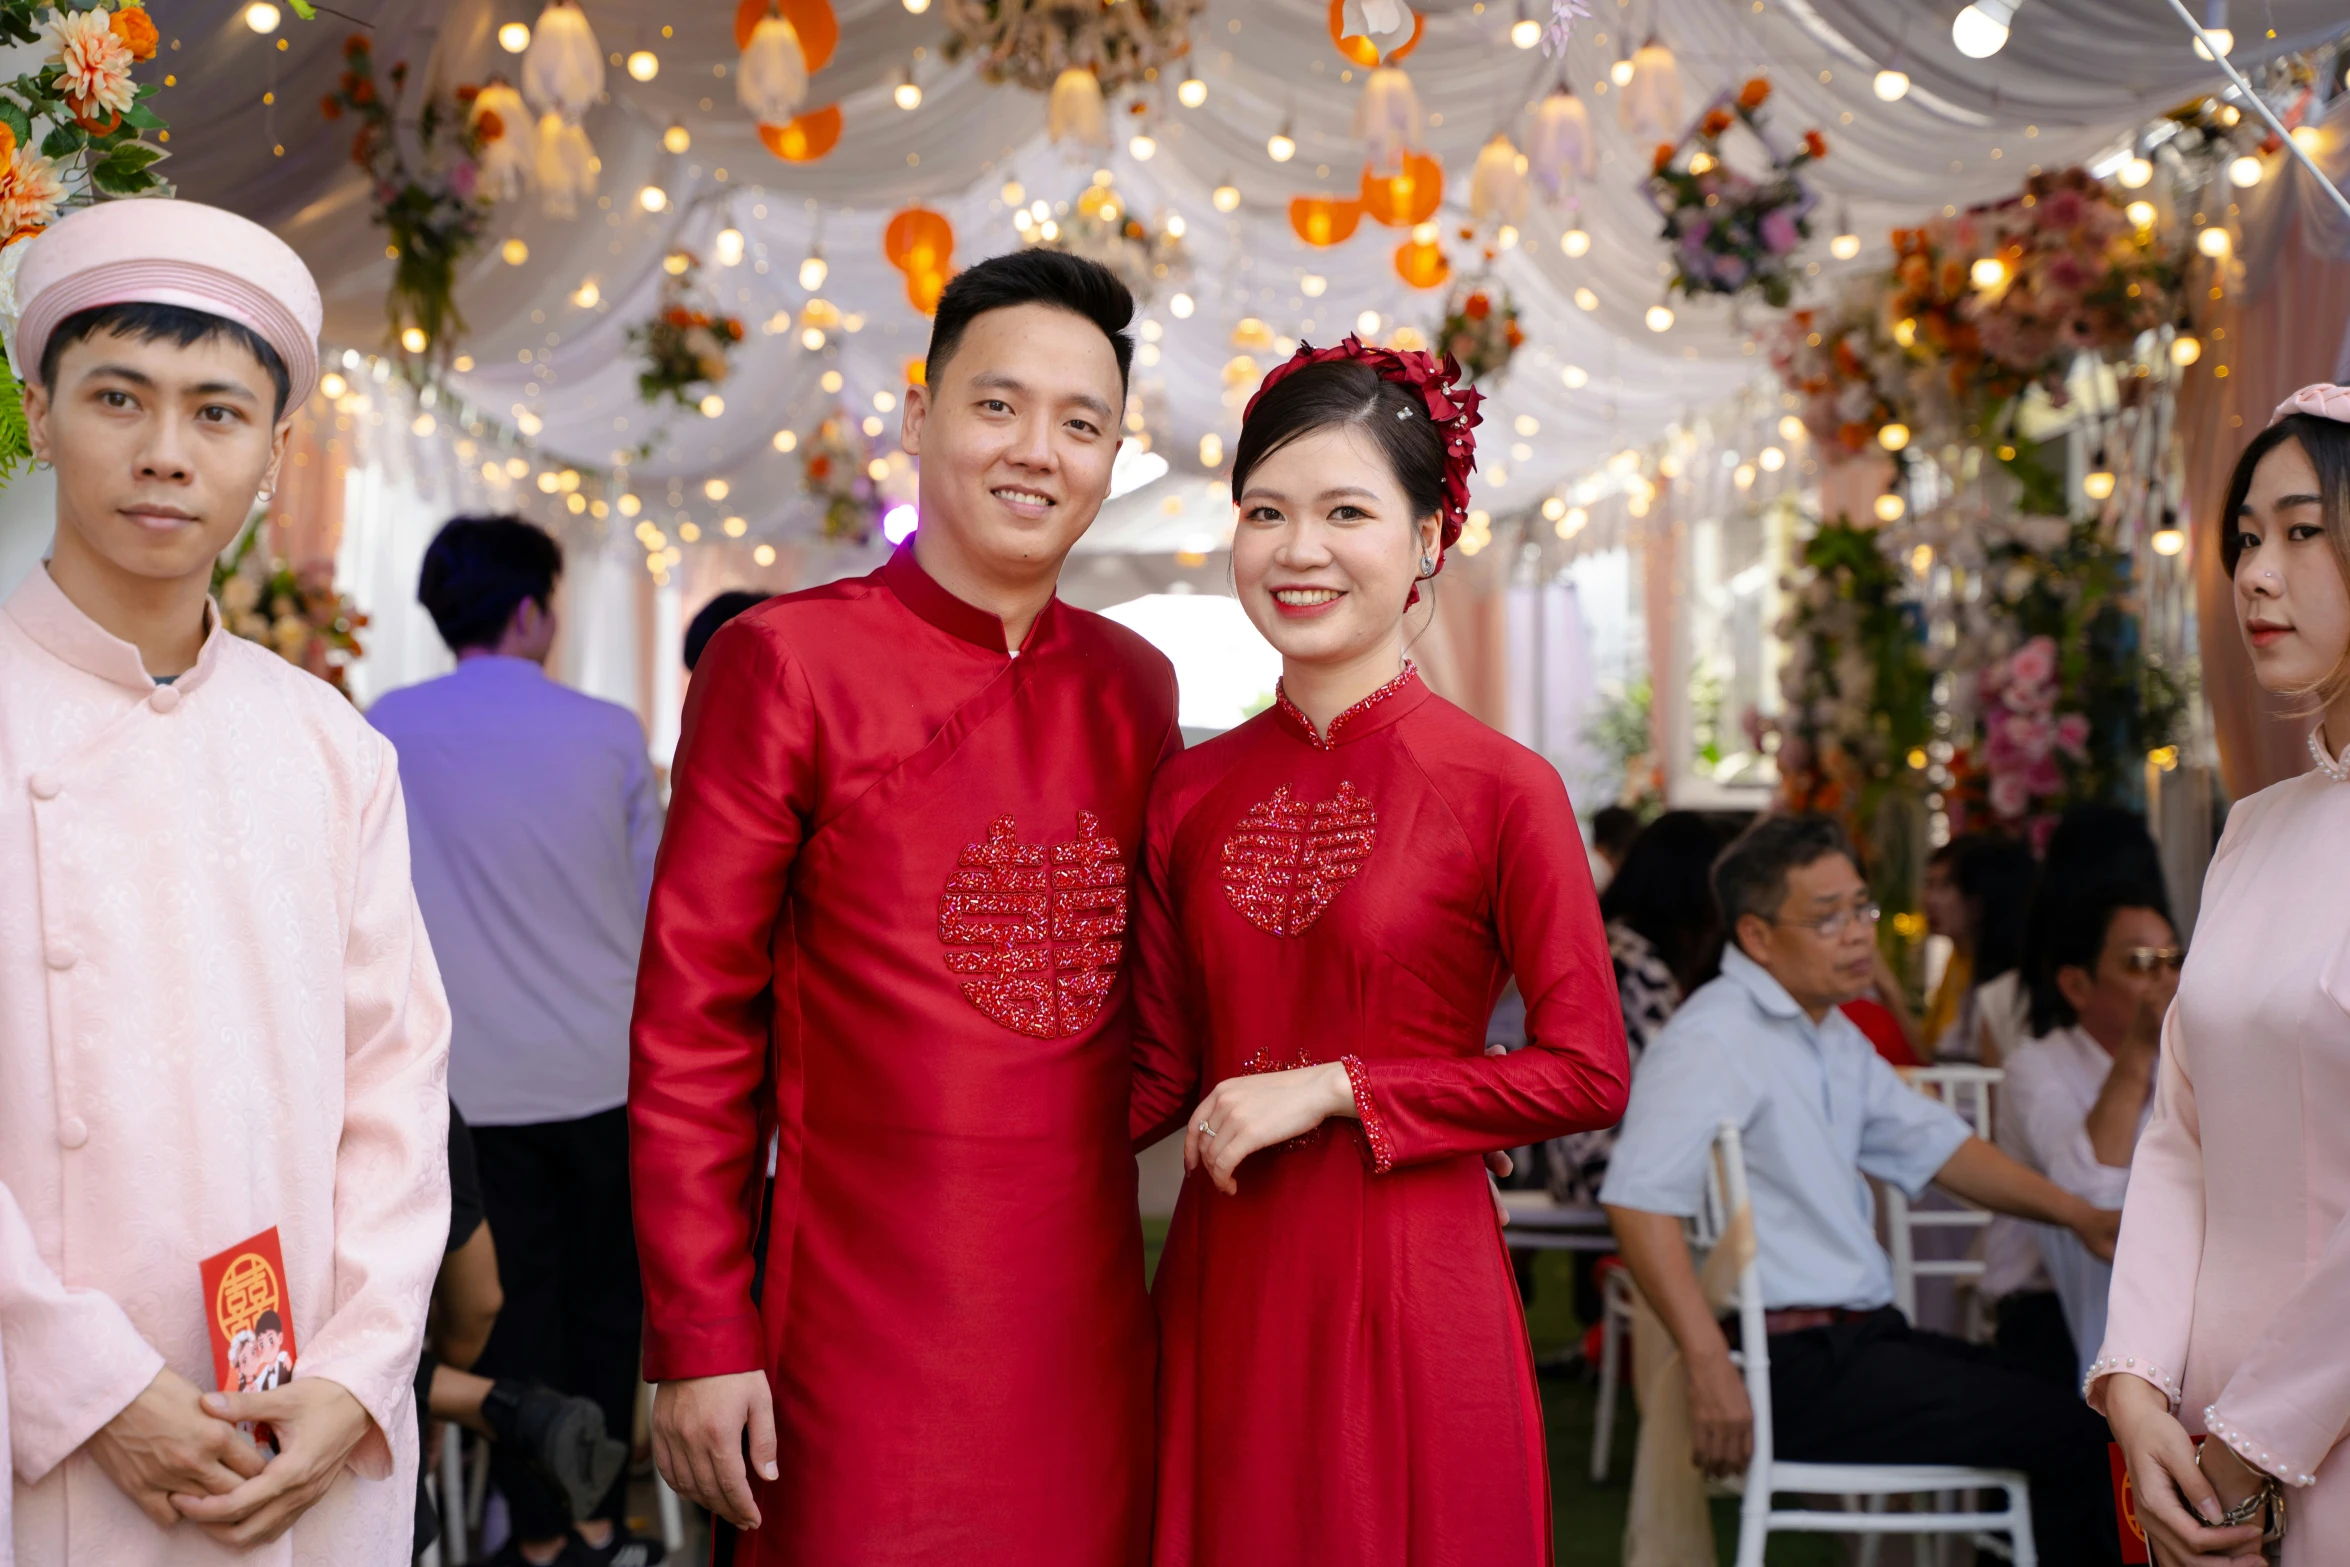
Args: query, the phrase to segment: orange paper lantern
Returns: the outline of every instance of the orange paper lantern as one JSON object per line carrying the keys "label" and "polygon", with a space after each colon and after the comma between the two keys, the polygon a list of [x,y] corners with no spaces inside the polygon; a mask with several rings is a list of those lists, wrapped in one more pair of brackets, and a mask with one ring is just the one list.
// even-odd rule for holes
{"label": "orange paper lantern", "polygon": [[897,212],[889,221],[883,237],[883,253],[892,265],[912,276],[932,272],[943,273],[952,254],[954,237],[950,223],[943,215],[926,208],[910,207]]}
{"label": "orange paper lantern", "polygon": [[948,280],[944,268],[907,272],[907,296],[910,304],[923,315],[933,315]]}
{"label": "orange paper lantern", "polygon": [[1363,170],[1360,194],[1361,209],[1382,225],[1407,228],[1432,218],[1441,204],[1443,193],[1442,165],[1433,157],[1422,153],[1407,153],[1401,172],[1389,175],[1376,174],[1368,163]]}
{"label": "orange paper lantern", "polygon": [[[776,11],[793,26],[809,73],[822,69],[834,52],[839,38],[839,26],[828,0],[774,0]],[[739,0],[734,27],[735,46],[738,52],[747,48],[755,25],[770,12],[770,0]]]}
{"label": "orange paper lantern", "polygon": [[1433,289],[1445,283],[1451,274],[1448,258],[1437,245],[1407,241],[1395,251],[1394,260],[1397,272],[1406,282],[1419,289]]}
{"label": "orange paper lantern", "polygon": [[837,105],[828,105],[796,117],[785,125],[760,125],[757,130],[763,143],[777,158],[796,163],[816,162],[830,152],[840,139],[843,115]]}
{"label": "orange paper lantern", "polygon": [[[1381,64],[1380,54],[1371,40],[1364,36],[1342,37],[1344,0],[1330,0],[1328,12],[1328,29],[1332,41],[1342,55],[1355,65],[1365,69],[1373,69]],[[1410,38],[1387,55],[1386,59],[1391,62],[1404,58],[1417,47],[1424,29],[1424,19],[1416,10],[1413,14],[1413,26]]]}
{"label": "orange paper lantern", "polygon": [[1290,220],[1297,235],[1308,244],[1323,247],[1335,246],[1348,240],[1356,230],[1364,210],[1361,202],[1320,196],[1299,196],[1290,203]]}

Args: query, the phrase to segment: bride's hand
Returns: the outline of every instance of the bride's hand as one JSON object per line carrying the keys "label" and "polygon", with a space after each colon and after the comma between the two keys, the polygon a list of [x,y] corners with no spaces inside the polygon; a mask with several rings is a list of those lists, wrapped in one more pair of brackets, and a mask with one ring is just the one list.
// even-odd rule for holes
{"label": "bride's hand", "polygon": [[2138,1518],[2164,1567],[2260,1566],[2259,1527],[2248,1525],[2222,1529],[2208,1526],[2226,1506],[2196,1462],[2193,1442],[2170,1412],[2163,1393],[2134,1375],[2116,1374],[2106,1398],[2109,1422],[2127,1461]]}
{"label": "bride's hand", "polygon": [[1191,1116],[1183,1144],[1186,1172],[1204,1169],[1217,1188],[1230,1196],[1239,1194],[1235,1173],[1241,1162],[1256,1151],[1305,1134],[1332,1116],[1352,1114],[1356,1104],[1344,1065],[1335,1063],[1229,1078],[1214,1087]]}

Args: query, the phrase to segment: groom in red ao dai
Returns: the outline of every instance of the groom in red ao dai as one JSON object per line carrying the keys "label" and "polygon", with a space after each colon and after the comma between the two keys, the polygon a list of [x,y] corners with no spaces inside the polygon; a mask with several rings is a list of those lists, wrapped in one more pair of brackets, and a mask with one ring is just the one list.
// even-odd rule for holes
{"label": "groom in red ao dai", "polygon": [[[1042,251],[997,258],[961,274],[941,302],[925,387],[909,392],[905,445],[921,457],[921,531],[872,575],[770,600],[717,633],[692,682],[640,975],[631,1094],[633,1164],[648,1312],[646,1375],[662,1383],[654,1431],[665,1474],[750,1527],[732,1545],[737,1564],[1123,1567],[1148,1555],[1153,1357],[1126,1123],[1130,1076],[1122,973],[1132,869],[1151,772],[1180,745],[1172,668],[1135,635],[1051,597],[1061,559],[1103,502],[1122,411],[1130,299],[1100,268]],[[763,1265],[752,1259],[772,1135],[776,1152]]]}

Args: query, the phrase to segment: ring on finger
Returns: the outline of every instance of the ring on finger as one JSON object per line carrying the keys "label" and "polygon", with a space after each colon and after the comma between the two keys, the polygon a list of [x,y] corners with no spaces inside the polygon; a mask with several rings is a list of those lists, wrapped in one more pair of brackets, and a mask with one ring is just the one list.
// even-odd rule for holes
{"label": "ring on finger", "polygon": [[1216,1130],[1206,1122],[1202,1121],[1197,1125],[1196,1130],[1207,1137],[1214,1138],[1217,1134]]}

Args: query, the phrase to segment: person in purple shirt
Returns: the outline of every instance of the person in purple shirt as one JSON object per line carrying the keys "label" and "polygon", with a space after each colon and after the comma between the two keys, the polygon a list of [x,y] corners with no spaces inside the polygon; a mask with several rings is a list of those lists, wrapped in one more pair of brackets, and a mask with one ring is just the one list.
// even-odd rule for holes
{"label": "person in purple shirt", "polygon": [[[556,540],[518,517],[457,517],[425,553],[418,594],[459,663],[450,675],[384,694],[367,715],[397,750],[412,839],[414,885],[454,1012],[449,1092],[473,1129],[485,1210],[496,1239],[505,1306],[476,1368],[488,1377],[530,1379],[598,1402],[613,1433],[632,1430],[643,1305],[631,1221],[625,1105],[636,966],[663,817],[642,727],[633,712],[556,684],[543,669],[555,637],[554,588],[563,560]],[[492,1467],[513,1519],[508,1561],[642,1567],[660,1559],[660,1544],[631,1536],[622,1520],[624,1481],[615,1482],[591,1517],[575,1520],[564,1494],[521,1455],[498,1450]]]}

